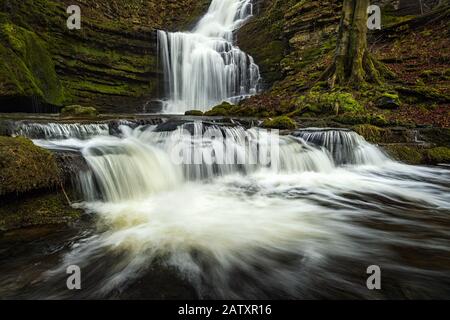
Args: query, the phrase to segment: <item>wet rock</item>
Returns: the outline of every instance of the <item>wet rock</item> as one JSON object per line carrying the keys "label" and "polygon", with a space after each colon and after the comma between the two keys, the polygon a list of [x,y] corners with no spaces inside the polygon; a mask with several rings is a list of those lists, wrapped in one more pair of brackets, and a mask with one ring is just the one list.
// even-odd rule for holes
{"label": "wet rock", "polygon": [[66,182],[73,182],[73,178],[75,180],[79,173],[80,172],[89,170],[89,166],[84,158],[80,153],[76,152],[65,152],[59,151],[54,154],[57,165],[61,173],[61,178]]}
{"label": "wet rock", "polygon": [[450,164],[450,148],[444,147],[437,147],[439,148],[434,148],[427,151],[427,156],[426,154],[427,162],[430,164],[435,164],[433,165],[440,164]]}
{"label": "wet rock", "polygon": [[0,136],[10,136],[13,134],[14,130],[14,122],[12,121],[8,121],[8,120],[6,121],[0,121]]}
{"label": "wet rock", "polygon": [[61,181],[58,168],[53,154],[46,150],[36,146],[28,139],[21,137],[14,138],[6,137],[0,137],[0,196],[11,194],[19,194],[42,189],[48,189],[58,185]]}
{"label": "wet rock", "polygon": [[295,129],[297,125],[296,124],[292,119],[286,116],[282,116],[271,119],[267,119],[267,120],[263,122],[262,126],[265,128],[275,129],[286,130],[290,130]]}
{"label": "wet rock", "polygon": [[92,118],[97,116],[98,112],[95,108],[91,107],[86,107],[78,105],[71,105],[73,106],[68,106],[63,108],[61,112],[61,115],[67,117],[79,117],[84,118],[82,117]]}
{"label": "wet rock", "polygon": [[186,111],[185,114],[187,116],[202,116],[205,114],[202,111],[198,110],[189,110],[191,111]]}
{"label": "wet rock", "polygon": [[385,94],[379,98],[376,102],[376,107],[381,109],[394,110],[399,108],[400,106],[400,101],[398,95],[392,94]]}
{"label": "wet rock", "polygon": [[390,156],[394,159],[408,164],[415,165],[424,164],[424,157],[422,148],[416,145],[396,144],[391,144],[389,145],[384,145],[383,148],[388,154]]}

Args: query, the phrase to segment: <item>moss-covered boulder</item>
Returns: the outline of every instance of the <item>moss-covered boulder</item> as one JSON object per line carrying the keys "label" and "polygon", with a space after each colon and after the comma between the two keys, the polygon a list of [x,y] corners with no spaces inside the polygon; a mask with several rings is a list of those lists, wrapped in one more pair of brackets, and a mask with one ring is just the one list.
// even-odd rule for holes
{"label": "moss-covered boulder", "polygon": [[204,115],[209,116],[227,116],[231,115],[232,111],[232,110],[235,106],[227,102],[224,102],[214,107],[210,110],[204,113]]}
{"label": "moss-covered boulder", "polygon": [[353,127],[353,130],[357,133],[365,138],[368,142],[373,143],[378,143],[383,142],[383,138],[385,134],[384,130],[376,126],[368,124],[361,124],[363,125],[358,125]]}
{"label": "moss-covered boulder", "polygon": [[267,119],[263,122],[262,127],[272,129],[288,130],[292,130],[296,128],[297,126],[294,120],[286,116],[281,116],[271,119]]}
{"label": "moss-covered boulder", "polygon": [[187,116],[202,116],[205,114],[202,111],[198,110],[188,110],[190,111],[186,111],[185,114]]}
{"label": "moss-covered boulder", "polygon": [[52,153],[34,145],[30,140],[20,137],[16,138],[4,137],[0,137],[0,196],[11,194],[18,194],[36,190],[54,187],[60,182],[60,176],[58,167]]}
{"label": "moss-covered boulder", "polygon": [[446,164],[450,164],[450,148],[446,147],[437,147],[431,148],[424,145],[417,145],[412,144],[408,145],[398,144],[389,144],[383,146],[387,153],[396,160],[404,162],[410,164],[415,165],[426,164],[431,165]]}
{"label": "moss-covered boulder", "polygon": [[24,198],[3,200],[0,209],[0,231],[5,231],[34,226],[62,224],[75,220],[81,216],[82,211],[74,208],[69,205],[64,195],[57,192],[48,194],[35,194]]}
{"label": "moss-covered boulder", "polygon": [[302,114],[318,116],[329,115],[337,115],[347,113],[354,113],[363,112],[364,108],[357,102],[351,93],[343,92],[327,92],[314,90],[305,95],[300,97],[293,102],[296,106],[297,109],[296,114]]}
{"label": "moss-covered boulder", "polygon": [[349,112],[338,116],[334,118],[336,122],[347,125],[354,125],[367,124],[376,126],[381,127],[386,127],[389,123],[385,116],[382,114],[359,113],[357,112]]}
{"label": "moss-covered boulder", "polygon": [[450,128],[438,128],[435,127],[431,128],[423,128],[419,129],[419,140],[429,142],[427,143],[432,143],[439,147],[446,147],[450,148]]}
{"label": "moss-covered boulder", "polygon": [[64,107],[61,111],[61,115],[65,117],[78,117],[82,118],[85,117],[90,118],[98,116],[98,112],[95,108],[91,107],[85,107],[78,105],[72,105],[74,106],[70,106]]}
{"label": "moss-covered boulder", "polygon": [[385,151],[394,159],[408,164],[415,165],[419,165],[424,163],[424,159],[423,150],[419,146],[394,144],[384,146]]}
{"label": "moss-covered boulder", "polygon": [[433,148],[427,151],[426,155],[427,161],[430,164],[450,164],[450,148],[444,147],[436,147],[438,148]]}
{"label": "moss-covered boulder", "polygon": [[397,109],[400,107],[401,103],[398,94],[392,93],[382,93],[378,98],[376,102],[376,107],[382,109],[392,110]]}

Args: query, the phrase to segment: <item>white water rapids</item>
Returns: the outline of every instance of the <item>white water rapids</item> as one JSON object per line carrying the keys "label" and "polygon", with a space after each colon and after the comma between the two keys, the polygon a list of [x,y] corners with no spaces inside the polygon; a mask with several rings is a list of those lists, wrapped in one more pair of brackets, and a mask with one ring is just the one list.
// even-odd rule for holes
{"label": "white water rapids", "polygon": [[[249,129],[187,123],[170,132],[159,132],[157,126],[121,127],[117,136],[99,135],[81,139],[75,129],[72,137],[61,139],[57,130],[54,138],[35,140],[36,144],[55,150],[79,150],[88,163],[92,173],[91,179],[84,179],[85,202],[77,205],[96,216],[99,229],[72,244],[59,266],[45,273],[45,279],[51,284],[65,274],[66,265],[78,264],[84,272],[84,289],[80,297],[119,297],[137,282],[142,289],[158,286],[158,276],[150,276],[160,268],[173,270],[177,276],[194,288],[196,298],[384,298],[435,297],[448,293],[450,257],[450,173],[445,169],[409,166],[392,161],[378,148],[351,131],[311,129],[280,137],[279,161],[265,165],[210,165],[205,162],[193,165],[173,164],[170,155],[173,148],[190,153],[220,153],[214,139],[200,139],[207,126],[228,137],[221,143],[222,151],[238,159],[241,154],[255,152],[250,146],[259,129]],[[369,291],[366,287],[366,267],[378,264],[383,269],[384,291]],[[67,290],[58,290],[56,285],[48,285],[45,290],[38,286],[33,296],[54,298],[67,296]]]}
{"label": "white water rapids", "polygon": [[205,111],[224,101],[234,103],[247,96],[257,93],[260,78],[259,69],[252,58],[233,44],[233,31],[240,27],[253,13],[252,0],[212,0],[208,11],[191,32],[172,32],[158,31],[158,40],[161,62],[163,66],[166,88],[167,100],[164,107],[164,112],[177,114],[194,109]]}

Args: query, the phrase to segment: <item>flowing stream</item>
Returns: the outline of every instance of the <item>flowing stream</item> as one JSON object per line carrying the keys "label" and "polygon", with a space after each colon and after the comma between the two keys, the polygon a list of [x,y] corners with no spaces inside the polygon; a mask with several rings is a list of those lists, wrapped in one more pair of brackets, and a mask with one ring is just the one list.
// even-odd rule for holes
{"label": "flowing stream", "polygon": [[191,32],[174,32],[158,31],[158,38],[161,62],[163,67],[166,86],[167,101],[163,104],[165,113],[182,114],[186,111],[194,109],[205,111],[224,101],[235,103],[247,96],[257,93],[260,77],[259,69],[252,58],[233,44],[233,31],[240,27],[253,13],[252,0],[212,0],[208,11]]}
{"label": "flowing stream", "polygon": [[[353,131],[332,129],[307,129],[284,136],[260,129],[197,122],[180,124],[169,132],[160,125],[132,126],[124,122],[116,131],[107,130],[103,125],[82,126],[46,124],[18,126],[18,134],[35,136],[34,143],[60,153],[68,150],[80,152],[90,169],[79,174],[78,183],[85,200],[76,204],[91,216],[95,224],[74,233],[67,232],[58,240],[45,241],[45,250],[35,242],[32,252],[0,251],[11,256],[0,268],[0,296],[26,298],[265,298],[358,298],[367,299],[390,298],[448,298],[450,287],[450,172],[442,168],[411,166],[392,161],[376,146],[370,144]],[[82,290],[74,292],[65,289],[68,265],[78,265],[82,270]],[[366,288],[367,268],[372,265],[380,266],[382,273],[382,291],[371,291]]]}
{"label": "flowing stream", "polygon": [[[32,138],[35,144],[58,153],[78,154],[86,165],[73,175],[75,193],[80,200],[72,205],[85,211],[85,216],[77,224],[50,232],[32,229],[29,234],[12,232],[0,240],[0,298],[52,299],[69,298],[120,298],[179,299],[214,298],[261,299],[274,298],[297,299],[380,299],[441,298],[450,296],[450,171],[439,167],[409,166],[392,160],[381,149],[350,130],[309,128],[284,135],[255,127],[249,128],[236,123],[192,122],[184,120],[177,122],[149,123],[122,121],[107,124],[15,123],[15,134]],[[251,0],[212,0],[208,11],[191,32],[158,32],[160,57],[164,70],[167,98],[164,109],[165,113],[182,113],[191,109],[207,110],[223,101],[234,103],[257,92],[260,80],[259,70],[252,58],[233,44],[233,32],[253,14]],[[66,288],[67,266],[77,265],[82,269],[81,290],[71,291]],[[382,290],[369,290],[366,285],[368,266],[380,266],[382,273]]]}

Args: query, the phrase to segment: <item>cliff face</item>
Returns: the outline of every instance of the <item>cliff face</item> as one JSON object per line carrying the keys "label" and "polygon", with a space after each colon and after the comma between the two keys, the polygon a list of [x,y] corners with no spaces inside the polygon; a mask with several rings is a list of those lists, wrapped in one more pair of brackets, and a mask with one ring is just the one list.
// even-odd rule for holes
{"label": "cliff face", "polygon": [[[75,103],[98,108],[101,112],[133,112],[142,108],[148,101],[157,97],[160,78],[157,61],[156,29],[185,29],[192,25],[206,9],[210,1],[180,0],[157,1],[153,0],[98,0],[94,1],[82,0],[77,1],[69,0],[0,0],[0,112],[30,112],[57,111],[58,107]],[[65,8],[75,3],[81,7],[82,23],[82,30],[68,30],[66,23],[68,16]]]}

